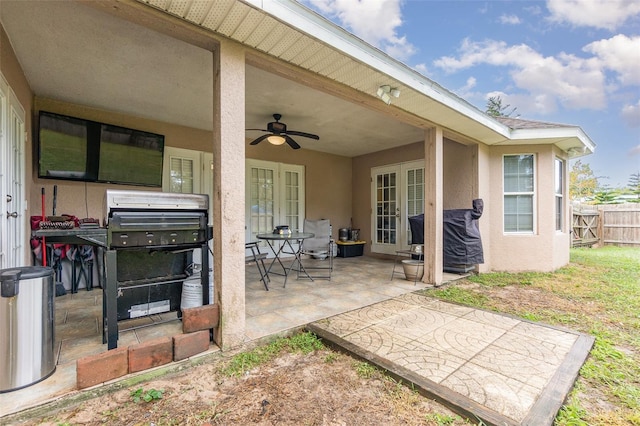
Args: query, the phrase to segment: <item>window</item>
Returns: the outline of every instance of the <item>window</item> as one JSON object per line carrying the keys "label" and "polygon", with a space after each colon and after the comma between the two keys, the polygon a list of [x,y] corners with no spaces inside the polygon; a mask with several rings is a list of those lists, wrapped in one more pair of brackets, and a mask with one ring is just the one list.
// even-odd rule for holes
{"label": "window", "polygon": [[534,156],[531,154],[523,155],[505,155],[503,159],[504,195],[504,232],[511,233],[534,233],[534,209],[533,211],[535,190],[534,183]]}
{"label": "window", "polygon": [[554,166],[555,178],[555,227],[556,231],[563,231],[564,205],[564,177],[563,173],[564,169],[564,161],[560,159],[556,158]]}

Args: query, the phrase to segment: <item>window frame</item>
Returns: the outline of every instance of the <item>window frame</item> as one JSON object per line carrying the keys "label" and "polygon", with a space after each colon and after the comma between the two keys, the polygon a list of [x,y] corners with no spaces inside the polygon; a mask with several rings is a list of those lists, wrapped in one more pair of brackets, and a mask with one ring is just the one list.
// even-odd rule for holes
{"label": "window frame", "polygon": [[[509,235],[533,235],[537,233],[537,211],[536,207],[537,203],[537,159],[535,153],[525,153],[503,154],[502,159],[502,201],[503,213],[502,217],[503,223],[503,233]],[[507,192],[505,183],[506,173],[505,162],[507,157],[531,157],[532,161],[532,191],[515,191]],[[507,213],[506,208],[506,198],[509,196],[524,196],[531,197],[531,221],[532,219],[531,229],[523,230],[506,230],[507,223],[506,218]]]}
{"label": "window frame", "polygon": [[[566,184],[565,161],[557,156],[554,160],[554,195],[555,231],[561,233],[565,231],[565,213],[566,209],[565,202],[565,188]],[[558,211],[558,207],[560,207],[560,211]]]}

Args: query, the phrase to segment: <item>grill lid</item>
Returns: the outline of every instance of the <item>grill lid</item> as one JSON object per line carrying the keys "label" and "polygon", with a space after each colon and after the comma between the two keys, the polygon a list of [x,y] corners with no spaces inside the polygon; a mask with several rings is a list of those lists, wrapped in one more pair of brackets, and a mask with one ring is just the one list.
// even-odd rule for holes
{"label": "grill lid", "polygon": [[105,217],[108,222],[112,215],[112,212],[117,210],[124,211],[162,211],[181,210],[202,211],[207,212],[209,203],[207,194],[193,194],[171,193],[148,191],[122,190],[114,190],[108,189],[105,195]]}

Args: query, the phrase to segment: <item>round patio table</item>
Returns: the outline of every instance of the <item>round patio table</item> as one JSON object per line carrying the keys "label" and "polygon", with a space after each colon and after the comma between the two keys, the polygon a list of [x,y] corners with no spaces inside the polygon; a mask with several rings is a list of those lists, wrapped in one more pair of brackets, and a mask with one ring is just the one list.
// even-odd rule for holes
{"label": "round patio table", "polygon": [[[304,240],[315,237],[314,233],[294,232],[289,234],[269,233],[261,234],[257,234],[256,239],[265,240],[274,254],[274,257],[267,270],[267,274],[272,273],[279,275],[283,275],[285,278],[283,287],[286,287],[287,279],[289,274],[293,269],[296,263],[298,263],[298,272],[304,273],[307,277],[313,281],[305,269],[301,261],[301,253]],[[284,265],[281,258],[283,254],[289,254],[294,256],[293,262],[288,268]],[[272,268],[276,262],[282,267],[284,273],[272,272]],[[277,244],[277,242],[282,242],[282,244]],[[295,247],[293,243],[298,243]]]}

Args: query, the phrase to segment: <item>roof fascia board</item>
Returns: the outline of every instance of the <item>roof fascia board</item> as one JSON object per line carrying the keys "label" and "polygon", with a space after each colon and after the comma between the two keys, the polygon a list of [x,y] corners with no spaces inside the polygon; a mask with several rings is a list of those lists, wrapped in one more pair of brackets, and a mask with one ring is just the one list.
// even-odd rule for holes
{"label": "roof fascia board", "polygon": [[[572,139],[580,142],[586,153],[592,153],[595,151],[596,145],[580,127],[569,126],[567,127],[536,129],[516,129],[511,131],[511,142],[516,143],[526,141],[538,141],[538,143],[544,143],[543,140],[548,139],[557,141],[559,139]],[[509,145],[508,141],[505,145]]]}
{"label": "roof fascia board", "polygon": [[243,0],[247,3],[269,14],[276,19],[304,33],[385,74],[391,78],[469,118],[505,137],[510,138],[510,129],[504,125],[441,86],[340,27],[327,20],[294,0]]}

